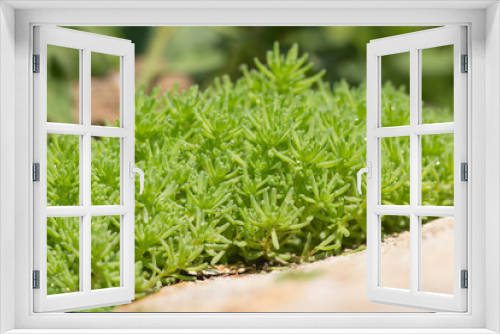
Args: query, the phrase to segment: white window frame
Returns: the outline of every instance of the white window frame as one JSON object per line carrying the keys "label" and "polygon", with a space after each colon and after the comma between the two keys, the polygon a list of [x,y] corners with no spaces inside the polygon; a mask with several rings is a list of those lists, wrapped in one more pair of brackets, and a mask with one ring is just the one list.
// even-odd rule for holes
{"label": "white window frame", "polygon": [[[239,332],[233,328],[254,328],[251,332],[322,333],[453,333],[500,333],[500,264],[499,260],[500,248],[500,171],[499,99],[500,83],[500,14],[497,1],[397,1],[330,1],[268,1],[208,2],[104,1],[7,1],[0,4],[0,68],[2,72],[0,79],[0,268],[0,331],[16,333],[38,333],[37,329],[48,329],[52,333],[77,333],[77,329],[87,329],[85,333],[144,333],[146,328],[155,333]],[[36,24],[73,25],[322,25],[420,25],[433,26],[455,24],[467,25],[469,33],[469,88],[468,151],[470,155],[468,202],[469,238],[467,246],[469,275],[468,313],[394,314],[337,313],[211,314],[34,314],[31,284],[32,206],[32,183],[30,179],[32,150],[32,88],[31,63],[32,27]],[[15,135],[14,146],[10,135]],[[193,331],[180,331],[190,327]],[[143,329],[132,330],[140,325]]]}

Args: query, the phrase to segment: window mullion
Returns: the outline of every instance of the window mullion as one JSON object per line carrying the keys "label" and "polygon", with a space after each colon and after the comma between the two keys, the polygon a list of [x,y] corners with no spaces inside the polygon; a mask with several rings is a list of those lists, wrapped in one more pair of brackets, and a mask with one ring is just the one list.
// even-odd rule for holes
{"label": "window mullion", "polygon": [[420,93],[421,89],[420,66],[420,52],[417,48],[410,51],[410,126],[412,130],[410,134],[410,205],[411,209],[410,220],[410,289],[411,293],[415,293],[419,290],[420,280],[420,231],[419,216],[413,211],[420,203],[420,180],[419,176],[421,160],[420,149],[420,136],[413,131],[419,125]]}
{"label": "window mullion", "polygon": [[[83,233],[81,233],[84,229],[84,216],[79,215],[79,220],[79,266],[79,291],[84,291],[84,271],[80,269],[83,268],[84,264],[84,253],[83,255],[84,247],[84,238]],[[84,174],[84,162],[83,147],[84,149],[83,141],[83,137],[81,134],[79,137],[79,179],[80,183],[79,192],[79,204],[82,208],[85,202],[84,199],[84,182],[82,182]],[[77,126],[79,127],[82,125],[83,119],[82,115],[83,111],[83,65],[83,50],[79,49],[79,54],[79,101],[78,107],[79,109],[79,122]],[[47,125],[48,131],[51,124],[49,122]]]}
{"label": "window mullion", "polygon": [[[81,64],[81,100],[81,122],[83,126],[90,127],[91,123],[91,50],[87,48],[83,50],[83,55]],[[90,210],[82,217],[81,250],[80,256],[81,258],[81,270],[83,289],[84,292],[90,293],[91,289],[91,216]],[[91,134],[88,132],[82,136],[81,163],[82,179],[81,177],[82,187],[82,205],[90,209],[91,203]]]}

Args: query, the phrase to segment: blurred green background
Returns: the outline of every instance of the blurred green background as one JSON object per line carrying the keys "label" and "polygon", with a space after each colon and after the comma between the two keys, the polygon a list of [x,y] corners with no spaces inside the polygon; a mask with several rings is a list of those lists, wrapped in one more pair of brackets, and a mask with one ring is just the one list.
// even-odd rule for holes
{"label": "blurred green background", "polygon": [[[203,88],[210,84],[215,77],[227,74],[233,79],[241,75],[240,64],[247,64],[253,68],[253,58],[265,59],[265,52],[271,49],[274,42],[278,41],[282,50],[287,50],[296,42],[303,52],[308,52],[314,65],[313,73],[326,68],[325,80],[332,83],[344,78],[351,86],[356,86],[366,80],[366,45],[371,40],[432,28],[432,27],[268,27],[248,27],[206,27],[66,27],[74,29],[131,40],[135,44],[136,56],[136,90],[143,84],[148,92],[157,85],[161,87],[161,93],[177,84],[182,91],[195,84]],[[79,67],[78,52],[70,49],[58,48],[48,53],[49,83],[48,122],[78,123],[78,77]],[[119,106],[119,87],[112,89],[106,88],[117,84],[119,65],[119,57],[92,53],[93,96],[92,107],[94,125],[114,121],[113,113],[117,114]],[[442,66],[452,57],[453,47],[429,49],[423,58],[423,96],[426,106],[452,109],[453,95],[452,88],[453,72],[451,66]],[[389,80],[397,87],[403,86],[408,93],[409,71],[409,57],[392,56],[394,60],[382,62],[384,81]],[[107,103],[94,102],[95,98]]]}

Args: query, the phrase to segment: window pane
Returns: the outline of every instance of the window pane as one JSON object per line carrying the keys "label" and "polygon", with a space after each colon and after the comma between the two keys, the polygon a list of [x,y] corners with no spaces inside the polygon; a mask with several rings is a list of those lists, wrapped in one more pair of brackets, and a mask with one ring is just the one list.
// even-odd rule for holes
{"label": "window pane", "polygon": [[118,127],[120,118],[120,86],[121,82],[120,75],[120,57],[117,56],[93,52],[91,54],[91,125],[100,125]]}
{"label": "window pane", "polygon": [[410,141],[409,137],[389,137],[385,138],[381,138],[381,157],[382,205],[409,205],[410,195],[410,170],[409,161]]}
{"label": "window pane", "polygon": [[421,266],[422,270],[421,275],[421,291],[449,294],[453,295],[454,277],[454,217],[421,217],[422,226],[421,235],[422,240],[421,247]]}
{"label": "window pane", "polygon": [[121,138],[99,137],[92,137],[91,142],[92,168],[92,205],[120,205],[120,144]]}
{"label": "window pane", "polygon": [[454,84],[454,59],[453,55],[454,49],[452,45],[421,50],[422,90],[422,123],[430,123],[453,122]]}
{"label": "window pane", "polygon": [[381,286],[386,287],[404,289],[410,290],[410,220],[409,216],[381,216],[381,234],[382,238],[381,257]]}
{"label": "window pane", "polygon": [[410,87],[410,52],[381,56],[381,118],[383,127],[410,125],[410,101],[409,97]]}
{"label": "window pane", "polygon": [[76,124],[79,123],[79,58],[80,50],[51,45],[47,45],[47,122],[70,123]]}
{"label": "window pane", "polygon": [[74,135],[47,134],[47,206],[76,206],[80,205],[79,196],[80,198],[80,160],[79,145],[80,136]]}
{"label": "window pane", "polygon": [[91,277],[93,290],[120,286],[120,216],[96,216],[91,218],[92,258],[92,272]]}
{"label": "window pane", "polygon": [[79,291],[79,267],[80,221],[80,217],[68,217],[52,218],[47,218],[47,294],[50,295]]}
{"label": "window pane", "polygon": [[439,134],[437,135],[425,135],[421,136],[422,152],[422,205],[447,206],[454,206],[454,134]]}

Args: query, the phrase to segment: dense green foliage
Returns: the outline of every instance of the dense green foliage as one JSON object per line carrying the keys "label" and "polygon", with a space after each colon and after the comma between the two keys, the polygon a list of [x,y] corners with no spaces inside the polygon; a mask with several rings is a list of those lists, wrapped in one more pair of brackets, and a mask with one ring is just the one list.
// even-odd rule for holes
{"label": "dense green foliage", "polygon": [[[136,163],[146,174],[144,194],[136,196],[135,248],[137,293],[180,280],[193,280],[196,273],[218,264],[269,264],[280,265],[317,260],[361,245],[366,239],[366,199],[356,193],[355,173],[365,165],[366,145],[365,106],[365,86],[350,87],[343,80],[331,87],[321,79],[323,71],[308,77],[307,55],[299,56],[297,45],[283,56],[276,45],[274,51],[268,52],[266,65],[255,59],[257,71],[242,67],[243,76],[233,83],[227,76],[216,80],[213,85],[202,91],[195,86],[185,92],[171,91],[159,97],[156,90],[149,95],[140,90],[136,98]],[[452,201],[453,170],[452,136],[435,136],[425,141],[423,175],[424,204],[445,205]],[[50,136],[48,140],[49,166],[59,166],[60,173],[49,174],[48,191],[49,204],[68,205],[66,201],[78,195],[78,190],[65,186],[78,184],[78,160],[70,152],[78,156],[78,140],[68,140],[67,136]],[[49,253],[54,254],[48,268],[53,292],[76,289],[74,277],[78,272],[78,233],[69,233],[64,224],[69,224],[64,217],[59,225],[50,219]],[[409,204],[408,138],[392,138],[383,142],[382,191],[384,204]],[[117,222],[111,218],[100,220],[93,239],[92,264],[94,286],[106,287],[116,285],[118,259],[113,242],[118,238]],[[103,204],[117,197],[116,181],[119,177],[115,164],[110,162],[119,150],[108,138],[93,139],[92,198]],[[403,88],[397,89],[388,82],[382,92],[387,113],[383,115],[402,123],[408,115],[408,98]],[[405,217],[383,217],[383,233],[393,233],[407,228]],[[443,113],[426,108],[427,114],[437,117]],[[58,281],[51,279],[58,273]]]}

